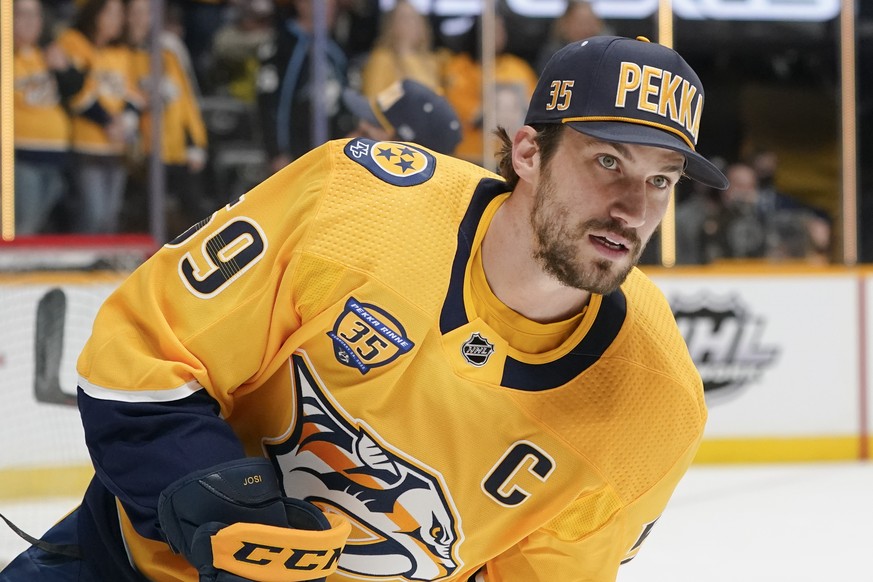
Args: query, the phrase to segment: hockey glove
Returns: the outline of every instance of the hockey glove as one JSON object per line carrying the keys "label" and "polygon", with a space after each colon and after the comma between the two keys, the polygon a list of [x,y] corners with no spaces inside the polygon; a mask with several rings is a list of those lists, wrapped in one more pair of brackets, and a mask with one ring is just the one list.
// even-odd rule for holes
{"label": "hockey glove", "polygon": [[283,497],[272,464],[265,458],[248,458],[222,464],[184,477],[167,487],[159,497],[158,514],[161,527],[172,550],[185,556],[198,570],[201,582],[240,582],[245,581],[268,582],[322,581],[336,570],[339,558],[352,526],[340,516],[322,513],[317,507],[305,501]]}

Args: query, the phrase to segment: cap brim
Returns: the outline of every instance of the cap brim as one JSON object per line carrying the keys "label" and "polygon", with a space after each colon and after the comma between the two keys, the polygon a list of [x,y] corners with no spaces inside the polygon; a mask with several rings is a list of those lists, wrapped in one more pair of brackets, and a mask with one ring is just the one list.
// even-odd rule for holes
{"label": "cap brim", "polygon": [[729,182],[725,175],[713,164],[704,157],[690,149],[680,138],[672,136],[666,131],[652,127],[624,122],[598,122],[578,121],[566,123],[576,130],[596,139],[608,142],[627,143],[669,149],[683,154],[686,158],[685,174],[689,177],[706,185],[721,190],[728,188]]}
{"label": "cap brim", "polygon": [[351,89],[345,88],[342,94],[343,103],[348,111],[357,117],[377,126],[382,126],[373,110],[370,102],[367,98]]}

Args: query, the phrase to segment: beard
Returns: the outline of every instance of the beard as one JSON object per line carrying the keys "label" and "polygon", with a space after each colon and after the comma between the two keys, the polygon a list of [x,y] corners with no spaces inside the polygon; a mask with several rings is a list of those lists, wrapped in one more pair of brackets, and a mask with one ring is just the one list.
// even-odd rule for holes
{"label": "beard", "polygon": [[[626,228],[616,219],[601,220],[595,219],[574,223],[572,209],[558,202],[554,186],[548,168],[544,168],[536,191],[531,221],[537,244],[533,254],[544,270],[566,286],[602,295],[614,292],[622,284],[641,256],[644,246],[635,230]],[[580,242],[586,241],[592,231],[613,232],[628,240],[630,261],[624,266],[604,258],[583,259],[580,255]]]}

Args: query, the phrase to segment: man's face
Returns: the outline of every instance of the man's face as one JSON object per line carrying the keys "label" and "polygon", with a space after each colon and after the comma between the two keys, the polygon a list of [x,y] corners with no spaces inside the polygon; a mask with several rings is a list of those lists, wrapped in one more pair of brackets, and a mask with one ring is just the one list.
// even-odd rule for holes
{"label": "man's face", "polygon": [[730,182],[728,189],[724,191],[723,196],[726,202],[731,206],[744,207],[753,207],[758,204],[759,193],[758,186],[758,178],[753,168],[744,164],[736,164],[728,168],[727,172],[727,176]]}
{"label": "man's face", "polygon": [[546,165],[540,166],[531,221],[536,237],[535,257],[546,271],[565,285],[605,295],[617,289],[637,262],[645,245],[650,239],[665,213],[672,188],[680,178],[685,161],[683,154],[660,148],[598,141],[569,128],[565,131],[554,156]]}

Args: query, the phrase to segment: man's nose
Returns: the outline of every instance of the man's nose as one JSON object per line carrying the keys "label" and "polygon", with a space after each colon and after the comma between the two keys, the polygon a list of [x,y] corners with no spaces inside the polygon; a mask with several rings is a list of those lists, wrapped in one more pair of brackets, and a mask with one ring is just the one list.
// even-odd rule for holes
{"label": "man's nose", "polygon": [[621,221],[628,227],[635,228],[642,226],[645,222],[647,210],[647,182],[640,183],[628,180],[620,190],[621,190],[611,209],[611,216]]}

